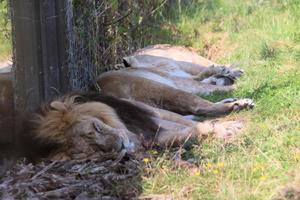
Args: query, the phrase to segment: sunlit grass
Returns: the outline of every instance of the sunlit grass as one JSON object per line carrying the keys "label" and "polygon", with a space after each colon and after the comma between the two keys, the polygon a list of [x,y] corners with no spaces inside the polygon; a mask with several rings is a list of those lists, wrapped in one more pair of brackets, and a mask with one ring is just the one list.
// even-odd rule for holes
{"label": "sunlit grass", "polygon": [[7,1],[0,1],[0,62],[7,61],[9,58],[10,60],[12,49],[12,45],[10,33],[10,23],[6,20],[8,20],[7,14]]}
{"label": "sunlit grass", "polygon": [[[176,44],[193,46],[203,54],[206,35],[210,34],[210,45],[219,45],[221,50],[214,58],[216,62],[225,63],[238,62],[246,75],[238,81],[238,90],[230,94],[217,94],[206,97],[211,100],[216,101],[228,96],[245,97],[254,99],[257,107],[251,111],[246,111],[232,115],[245,119],[247,123],[247,127],[244,131],[233,143],[229,144],[212,139],[206,140],[196,145],[186,153],[188,159],[193,159],[201,166],[202,172],[192,172],[188,169],[182,169],[172,168],[168,156],[163,156],[150,162],[155,172],[144,178],[144,194],[172,194],[175,199],[269,199],[278,192],[278,188],[295,179],[291,172],[298,170],[300,159],[300,54],[300,1],[278,1],[274,0],[266,1],[251,0],[245,1],[221,0],[223,1],[206,1],[211,4],[216,3],[205,8],[201,5],[192,5],[192,9],[183,10],[181,14],[173,18],[169,19],[168,23],[174,23],[181,33],[181,37],[177,37],[172,43]],[[216,38],[223,34],[227,36],[223,42]],[[222,163],[222,169],[216,167]]]}

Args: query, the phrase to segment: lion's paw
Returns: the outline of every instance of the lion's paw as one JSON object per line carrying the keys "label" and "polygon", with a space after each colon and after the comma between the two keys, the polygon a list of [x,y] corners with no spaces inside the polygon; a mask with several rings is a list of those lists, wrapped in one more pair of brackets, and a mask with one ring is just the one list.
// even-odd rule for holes
{"label": "lion's paw", "polygon": [[243,123],[240,121],[227,121],[223,122],[216,122],[214,123],[214,127],[213,131],[215,135],[216,138],[225,139],[230,139],[238,133],[240,132],[243,127]]}
{"label": "lion's paw", "polygon": [[244,73],[244,71],[240,69],[237,68],[237,66],[232,65],[229,67],[228,67],[224,65],[219,65],[221,66],[215,66],[220,68],[218,69],[220,69],[218,74],[221,75],[231,77],[233,79],[235,79],[241,77]]}
{"label": "lion's paw", "polygon": [[244,99],[240,99],[233,102],[232,101],[233,105],[233,109],[234,111],[238,111],[244,109],[250,109],[254,108],[255,104],[253,100],[251,99],[246,98]]}
{"label": "lion's paw", "polygon": [[230,103],[234,102],[238,100],[237,98],[228,98],[224,99],[218,103]]}

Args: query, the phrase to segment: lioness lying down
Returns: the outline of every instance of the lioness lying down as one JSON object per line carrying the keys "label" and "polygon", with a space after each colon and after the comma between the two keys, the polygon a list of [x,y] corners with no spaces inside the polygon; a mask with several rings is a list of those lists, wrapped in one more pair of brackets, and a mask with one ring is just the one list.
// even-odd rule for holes
{"label": "lioness lying down", "polygon": [[131,56],[124,58],[124,63],[128,68],[116,71],[112,71],[104,73],[98,78],[98,83],[103,93],[112,96],[119,98],[131,99],[143,102],[150,105],[185,115],[196,115],[215,116],[227,114],[234,110],[238,110],[252,106],[253,102],[249,99],[228,99],[222,102],[217,103],[213,103],[203,99],[196,95],[197,93],[208,94],[215,91],[228,91],[233,89],[234,80],[243,74],[241,71],[216,64],[198,55],[193,51],[189,49],[181,47],[166,45],[155,45],[138,51]]}
{"label": "lioness lying down", "polygon": [[217,116],[247,108],[253,108],[253,102],[249,99],[227,99],[216,104],[203,99],[194,94],[198,92],[207,93],[217,90],[229,90],[235,79],[241,75],[240,71],[220,66],[207,66],[213,63],[186,49],[162,45],[144,49],[125,59],[124,64],[129,68],[105,73],[99,77],[98,82],[102,91],[98,93],[74,94],[61,97],[42,107],[39,112],[34,115],[32,130],[35,138],[44,143],[54,145],[55,149],[51,155],[53,159],[74,159],[85,158],[99,152],[116,152],[124,150],[130,153],[136,152],[143,148],[158,146],[163,147],[181,144],[188,139],[215,134],[220,137],[228,137],[240,127],[236,124],[232,127],[230,123],[196,122],[181,115],[196,115]]}

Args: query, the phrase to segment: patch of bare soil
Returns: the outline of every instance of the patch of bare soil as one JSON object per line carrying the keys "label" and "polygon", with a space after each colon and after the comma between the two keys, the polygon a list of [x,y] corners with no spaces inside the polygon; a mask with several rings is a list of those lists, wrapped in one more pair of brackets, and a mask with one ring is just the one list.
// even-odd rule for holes
{"label": "patch of bare soil", "polygon": [[295,177],[295,181],[289,184],[284,187],[279,189],[278,193],[271,199],[274,200],[300,200],[300,175],[298,170],[296,170],[290,174],[291,176]]}
{"label": "patch of bare soil", "polygon": [[291,186],[288,186],[278,193],[277,197],[276,197],[271,200],[300,200],[300,186],[298,185],[299,186],[293,185],[289,185]]}
{"label": "patch of bare soil", "polygon": [[7,67],[12,65],[12,62],[10,60],[6,60],[8,61],[0,62],[0,68],[2,68]]}
{"label": "patch of bare soil", "polygon": [[78,200],[115,199],[137,199],[140,191],[139,186],[139,177],[140,171],[139,162],[131,158],[124,158],[120,161],[112,160],[108,160],[104,161],[96,158],[94,159],[77,160],[67,161],[44,161],[34,165],[32,164],[28,164],[24,161],[20,161],[11,169],[7,173],[0,181],[0,199],[74,199]]}
{"label": "patch of bare soil", "polygon": [[228,43],[228,37],[229,37],[227,33],[212,32],[208,32],[204,34],[203,38],[204,46],[202,51],[201,54],[203,56],[210,60],[216,61],[216,60],[226,56],[230,52],[232,52],[235,48],[234,46],[230,46]]}
{"label": "patch of bare soil", "polygon": [[0,73],[7,73],[11,72],[12,62],[10,61],[6,61],[4,62],[0,62]]}

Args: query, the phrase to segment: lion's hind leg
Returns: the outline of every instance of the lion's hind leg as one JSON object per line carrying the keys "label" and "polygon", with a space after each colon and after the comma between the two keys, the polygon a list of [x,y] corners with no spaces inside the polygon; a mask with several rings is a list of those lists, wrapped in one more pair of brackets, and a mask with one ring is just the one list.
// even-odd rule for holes
{"label": "lion's hind leg", "polygon": [[216,120],[210,120],[198,123],[197,126],[198,133],[203,137],[208,136],[212,136],[216,138],[221,139],[227,140],[232,138],[233,137],[242,130],[242,129],[244,125],[242,121],[240,120],[226,120],[218,119]]}
{"label": "lion's hind leg", "polygon": [[[156,144],[162,147],[177,146],[184,144],[187,141],[191,139],[200,139],[205,138],[211,136],[216,138],[221,139],[227,140],[233,138],[236,134],[240,132],[243,127],[243,122],[239,120],[212,120],[201,122],[197,122],[191,121],[193,125],[189,126],[172,121],[157,119],[157,123],[161,126],[155,139]],[[186,120],[189,121],[191,120]]]}
{"label": "lion's hind leg", "polygon": [[[221,139],[228,140],[232,138],[243,129],[243,123],[240,121],[220,121],[217,120],[213,121],[200,122],[195,125],[191,127],[183,126],[176,124],[168,122],[162,125],[161,129],[155,141],[159,146],[163,147],[178,146],[183,144],[191,139],[202,139],[211,136],[215,138]],[[165,127],[167,123],[168,128]],[[174,126],[171,129],[170,126]]]}

